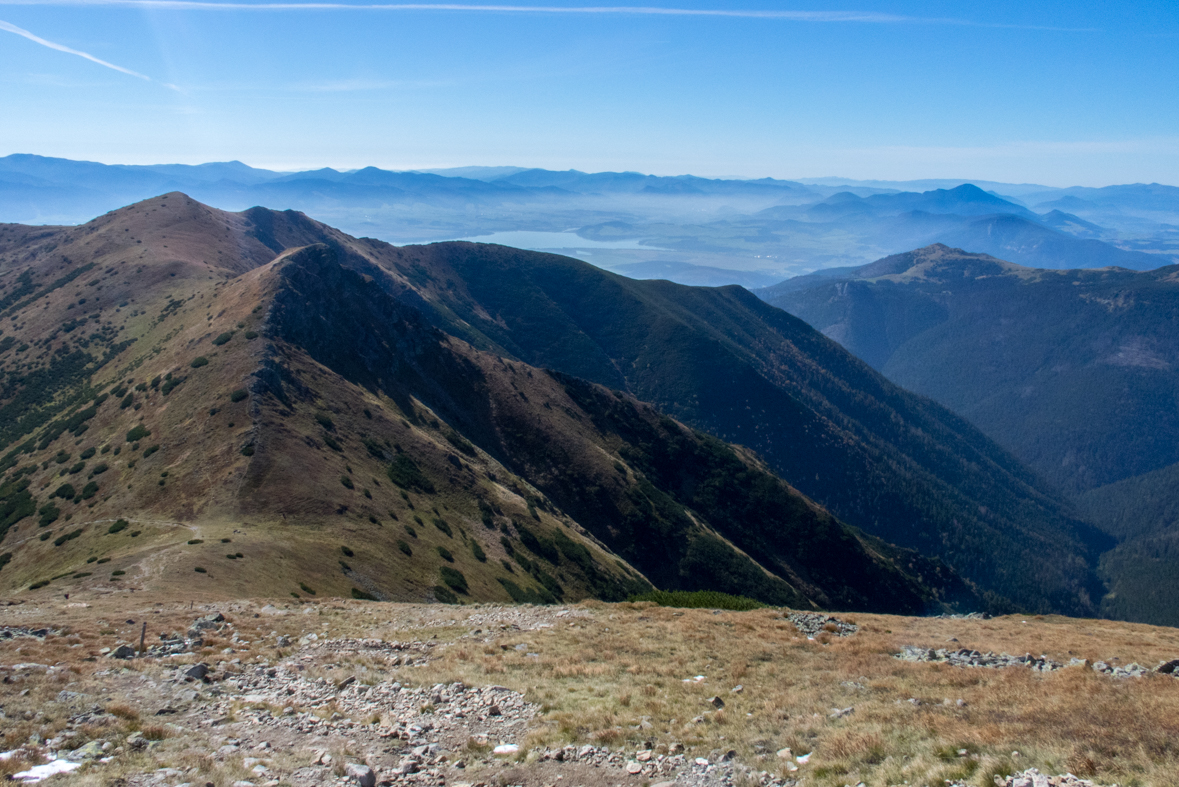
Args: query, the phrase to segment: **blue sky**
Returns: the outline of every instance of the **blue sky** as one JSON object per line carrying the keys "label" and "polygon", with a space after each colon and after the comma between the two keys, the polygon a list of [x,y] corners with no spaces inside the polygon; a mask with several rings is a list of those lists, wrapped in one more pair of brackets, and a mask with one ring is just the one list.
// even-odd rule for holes
{"label": "blue sky", "polygon": [[191,163],[235,159],[275,169],[376,166],[398,169],[486,164],[746,177],[971,178],[1065,186],[1154,181],[1179,185],[1179,2],[990,2],[678,2],[641,10],[561,4],[492,10],[478,4],[441,8],[345,3],[313,8],[293,2],[268,7],[164,0],[0,0],[0,155],[19,152],[120,163]]}

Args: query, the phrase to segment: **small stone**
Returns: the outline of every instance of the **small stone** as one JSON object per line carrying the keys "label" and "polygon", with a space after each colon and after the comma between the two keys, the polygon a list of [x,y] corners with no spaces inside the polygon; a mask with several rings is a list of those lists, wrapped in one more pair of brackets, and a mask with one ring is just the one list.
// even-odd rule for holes
{"label": "small stone", "polygon": [[777,751],[777,757],[781,759],[793,759],[792,749],[788,748],[783,748]]}
{"label": "small stone", "polygon": [[626,769],[629,774],[634,775],[641,773],[642,769],[642,764],[638,762],[634,761],[628,761],[626,765]]}
{"label": "small stone", "polygon": [[502,712],[499,706],[494,704],[487,709],[487,715],[497,717],[502,715]]}
{"label": "small stone", "polygon": [[356,680],[355,676],[350,676],[342,680],[336,684],[336,689],[341,690],[353,684]]}
{"label": "small stone", "polygon": [[647,762],[651,759],[653,752],[650,750],[638,751],[636,755],[636,760],[640,762]]}
{"label": "small stone", "polygon": [[744,688],[742,684],[739,684],[730,690],[731,693],[736,694],[742,693]]}
{"label": "small stone", "polygon": [[701,766],[707,766],[710,762],[705,758],[699,757],[694,759],[695,764]]}
{"label": "small stone", "polygon": [[207,664],[199,663],[192,666],[182,674],[188,679],[201,680],[207,676],[210,670]]}
{"label": "small stone", "polygon": [[513,755],[519,752],[519,746],[515,744],[502,744],[493,748],[493,754],[498,755]]}
{"label": "small stone", "polygon": [[724,701],[718,696],[714,696],[707,700],[711,705],[718,710],[723,709],[725,705]]}
{"label": "small stone", "polygon": [[121,645],[108,654],[108,657],[112,658],[125,660],[133,658],[135,655],[135,650],[127,645]]}
{"label": "small stone", "polygon": [[361,787],[375,787],[376,781],[376,775],[372,769],[368,765],[356,763],[348,763],[345,767],[345,775]]}

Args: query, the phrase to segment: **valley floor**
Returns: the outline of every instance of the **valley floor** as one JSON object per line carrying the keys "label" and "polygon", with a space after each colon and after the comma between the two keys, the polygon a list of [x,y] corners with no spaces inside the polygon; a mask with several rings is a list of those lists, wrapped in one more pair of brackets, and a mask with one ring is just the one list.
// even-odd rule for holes
{"label": "valley floor", "polygon": [[[570,607],[414,605],[346,600],[244,600],[212,604],[121,591],[54,596],[22,594],[0,604],[0,774],[17,774],[47,763],[69,771],[52,779],[81,785],[301,785],[356,784],[604,787],[652,785],[936,785],[1049,784],[1042,778],[1006,778],[1034,767],[1046,774],[1072,773],[1101,784],[1179,785],[1179,680],[1154,668],[1179,656],[1179,630],[1141,625],[1054,617],[946,618],[846,615],[839,622],[777,609],[731,612],[592,602]],[[1026,661],[963,654],[933,662],[912,660],[920,649],[1032,654]],[[139,643],[146,622],[146,656],[134,657]],[[959,666],[970,661],[1011,666]],[[1082,660],[1109,665],[1104,673]]]}

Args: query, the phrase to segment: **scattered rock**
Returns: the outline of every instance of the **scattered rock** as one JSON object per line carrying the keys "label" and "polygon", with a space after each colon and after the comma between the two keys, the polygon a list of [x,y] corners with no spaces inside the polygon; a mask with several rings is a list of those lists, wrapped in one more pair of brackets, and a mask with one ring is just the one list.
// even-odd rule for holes
{"label": "scattered rock", "polygon": [[355,763],[350,763],[345,766],[345,775],[361,787],[375,787],[376,781],[376,774],[368,765]]}
{"label": "scattered rock", "polygon": [[803,612],[792,612],[786,615],[799,631],[810,638],[823,633],[827,633],[837,637],[848,637],[858,631],[858,625],[841,620],[835,617],[823,613]]}

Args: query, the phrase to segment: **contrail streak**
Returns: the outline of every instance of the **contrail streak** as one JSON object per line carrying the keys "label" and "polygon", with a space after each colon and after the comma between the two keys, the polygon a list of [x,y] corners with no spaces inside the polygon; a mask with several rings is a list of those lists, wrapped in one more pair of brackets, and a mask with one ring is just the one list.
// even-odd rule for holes
{"label": "contrail streak", "polygon": [[48,48],[81,57],[95,63],[122,73],[148,81],[152,81],[150,77],[100,59],[89,54],[42,38],[24,29],[0,20],[0,29],[9,32],[16,34]]}

